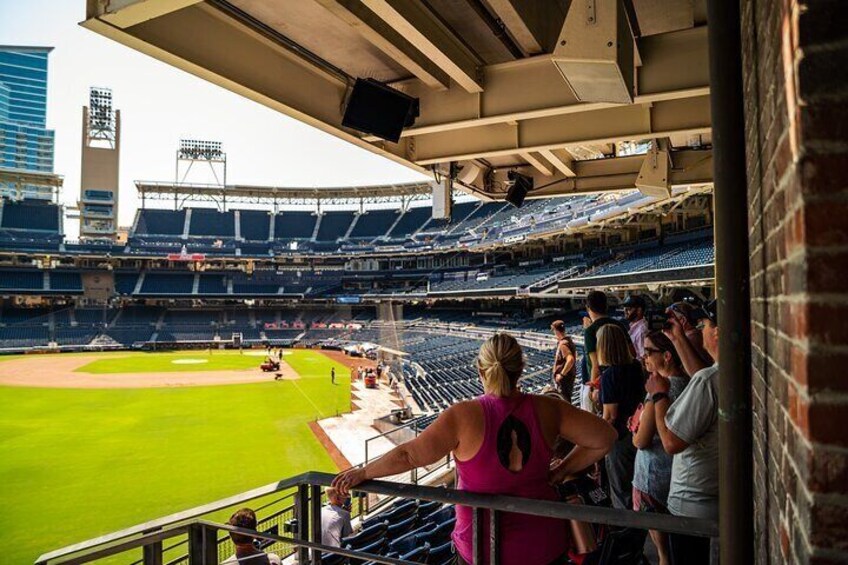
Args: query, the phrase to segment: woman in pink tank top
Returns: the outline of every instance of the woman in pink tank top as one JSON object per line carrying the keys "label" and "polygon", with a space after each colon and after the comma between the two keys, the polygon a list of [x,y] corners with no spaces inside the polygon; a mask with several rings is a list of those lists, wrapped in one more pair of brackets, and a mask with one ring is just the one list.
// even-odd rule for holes
{"label": "woman in pink tank top", "polygon": [[[337,476],[332,485],[345,493],[365,480],[397,474],[437,462],[453,451],[458,471],[457,489],[478,493],[508,495],[543,500],[555,500],[557,496],[550,483],[579,472],[604,457],[617,437],[614,429],[602,419],[558,399],[521,393],[517,385],[524,367],[523,353],[515,339],[506,334],[494,334],[482,345],[476,361],[486,395],[473,400],[457,403],[445,411],[417,438],[399,446],[366,467],[347,471]],[[570,546],[567,521],[512,513],[501,513],[499,525],[501,530],[500,561],[505,565],[543,565],[558,562]],[[459,563],[472,563],[472,508],[457,506],[453,539]],[[575,445],[574,449],[551,470],[552,446],[559,435]],[[484,544],[484,562],[489,563],[488,544]],[[488,531],[484,528],[484,539],[488,539]]]}

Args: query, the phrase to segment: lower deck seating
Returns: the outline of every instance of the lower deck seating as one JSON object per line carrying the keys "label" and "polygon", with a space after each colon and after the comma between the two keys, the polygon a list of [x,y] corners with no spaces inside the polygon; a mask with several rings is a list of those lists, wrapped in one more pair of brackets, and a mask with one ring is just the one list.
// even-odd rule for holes
{"label": "lower deck seating", "polygon": [[[444,506],[440,503],[434,502],[400,499],[380,513],[363,521],[360,532],[341,540],[342,547],[387,557],[438,565],[446,565],[453,562],[454,556],[451,546],[451,536],[456,520],[453,506]],[[333,565],[362,563],[364,562],[325,552],[322,556],[322,563]]]}

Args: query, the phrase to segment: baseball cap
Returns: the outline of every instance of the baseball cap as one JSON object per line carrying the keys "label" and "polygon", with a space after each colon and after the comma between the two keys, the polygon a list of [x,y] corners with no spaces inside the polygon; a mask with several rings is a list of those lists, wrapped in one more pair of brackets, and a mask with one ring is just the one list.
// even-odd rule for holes
{"label": "baseball cap", "polygon": [[701,307],[697,308],[692,312],[691,317],[697,322],[703,319],[709,319],[714,325],[718,326],[718,321],[717,300],[714,299],[708,302]]}
{"label": "baseball cap", "polygon": [[706,315],[705,310],[701,307],[696,306],[691,303],[682,301],[679,301],[672,304],[666,309],[666,313],[674,313],[685,318],[688,324],[692,326],[696,326],[699,320],[708,316]]}
{"label": "baseball cap", "polygon": [[629,295],[626,299],[622,304],[623,307],[627,307],[640,308],[645,309],[646,305],[645,301],[641,296],[637,295]]}

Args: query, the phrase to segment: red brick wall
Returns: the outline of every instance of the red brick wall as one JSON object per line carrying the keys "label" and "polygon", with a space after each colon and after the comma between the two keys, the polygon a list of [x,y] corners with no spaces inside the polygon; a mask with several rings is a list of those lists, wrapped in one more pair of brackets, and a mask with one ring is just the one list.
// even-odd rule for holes
{"label": "red brick wall", "polygon": [[848,563],[848,274],[848,3],[840,0],[741,0],[752,294],[755,511],[757,563]]}

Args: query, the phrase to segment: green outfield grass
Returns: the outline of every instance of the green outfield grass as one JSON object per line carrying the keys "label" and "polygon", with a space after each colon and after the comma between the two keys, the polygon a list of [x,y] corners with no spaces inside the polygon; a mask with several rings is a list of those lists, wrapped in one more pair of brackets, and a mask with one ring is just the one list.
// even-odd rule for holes
{"label": "green outfield grass", "polygon": [[[136,389],[48,389],[0,387],[0,563],[31,563],[43,552],[228,496],[308,470],[336,471],[333,463],[307,426],[307,422],[350,409],[348,370],[315,351],[295,350],[284,359],[302,376],[300,380],[238,385]],[[163,371],[176,356],[198,358],[206,352],[111,354],[94,363],[96,372]],[[214,367],[232,369],[247,359],[254,367],[262,358],[214,352]],[[327,375],[334,365],[341,386],[332,386]],[[211,366],[188,365],[194,372]]]}

